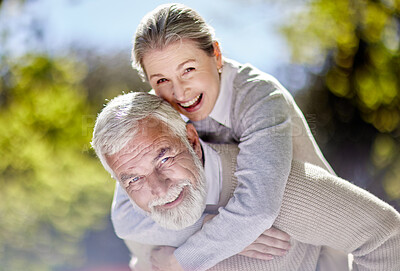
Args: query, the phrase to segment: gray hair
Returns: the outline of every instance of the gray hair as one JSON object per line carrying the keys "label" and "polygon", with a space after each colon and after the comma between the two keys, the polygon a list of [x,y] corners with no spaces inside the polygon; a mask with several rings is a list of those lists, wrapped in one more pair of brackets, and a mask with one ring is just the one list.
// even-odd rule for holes
{"label": "gray hair", "polygon": [[213,56],[214,52],[213,41],[214,43],[214,29],[204,21],[204,19],[194,10],[184,5],[174,3],[159,6],[148,14],[144,16],[137,28],[133,44],[132,55],[132,66],[137,69],[142,79],[146,80],[146,72],[143,66],[143,57],[149,50],[158,49],[162,49],[175,42],[185,39],[189,39],[195,41],[199,49],[205,51],[209,56]]}
{"label": "gray hair", "polygon": [[180,139],[187,147],[192,148],[187,138],[186,129],[186,124],[180,115],[170,104],[159,97],[148,93],[140,92],[131,92],[131,93],[120,95],[111,100],[104,108],[98,116],[95,125],[91,144],[102,164],[107,171],[116,179],[117,179],[114,173],[107,163],[105,157],[119,152],[143,127],[140,126],[142,120],[147,120],[156,119],[162,121],[170,131]]}

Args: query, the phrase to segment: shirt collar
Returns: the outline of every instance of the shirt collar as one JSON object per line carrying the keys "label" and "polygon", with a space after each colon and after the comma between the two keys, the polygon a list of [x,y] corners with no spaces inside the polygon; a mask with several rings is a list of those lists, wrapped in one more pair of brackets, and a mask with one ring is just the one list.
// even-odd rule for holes
{"label": "shirt collar", "polygon": [[222,186],[221,162],[220,158],[216,151],[209,146],[201,140],[200,141],[203,151],[204,159],[204,163],[205,173],[207,185],[207,190],[206,205],[217,205],[219,201],[220,193]]}
{"label": "shirt collar", "polygon": [[218,122],[231,129],[230,107],[231,109],[233,82],[235,77],[237,73],[237,65],[235,65],[234,61],[224,58],[224,63],[222,68],[220,88],[218,97],[213,109],[209,116]]}

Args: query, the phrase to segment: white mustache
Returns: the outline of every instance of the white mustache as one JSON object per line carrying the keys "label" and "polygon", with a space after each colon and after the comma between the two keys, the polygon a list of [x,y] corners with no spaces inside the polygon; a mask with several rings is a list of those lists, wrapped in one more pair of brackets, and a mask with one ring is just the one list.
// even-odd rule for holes
{"label": "white mustache", "polygon": [[148,205],[149,208],[151,209],[157,206],[161,206],[166,204],[172,202],[177,199],[183,190],[185,186],[189,186],[192,184],[187,180],[185,180],[180,183],[171,187],[168,191],[168,192],[165,196],[157,198],[151,201]]}

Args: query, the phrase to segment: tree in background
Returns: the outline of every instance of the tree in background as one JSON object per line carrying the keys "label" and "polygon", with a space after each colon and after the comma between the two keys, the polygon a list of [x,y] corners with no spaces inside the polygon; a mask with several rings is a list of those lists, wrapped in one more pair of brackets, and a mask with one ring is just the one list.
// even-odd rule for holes
{"label": "tree in background", "polygon": [[[64,53],[60,56],[51,56],[45,53],[28,54],[16,59],[0,53],[0,270],[44,270],[53,270],[74,263],[78,265],[84,256],[79,243],[87,230],[100,228],[109,213],[113,184],[90,149],[89,145],[94,120],[105,101],[124,91],[149,89],[148,85],[141,83],[129,64],[129,54],[118,54],[100,55],[90,49]],[[296,98],[307,117],[321,147],[337,173],[372,191],[399,208],[400,189],[399,112],[400,108],[399,59],[399,2],[394,0],[381,1],[341,0],[335,1],[309,0],[284,29],[296,60],[303,65],[308,72],[309,83]],[[31,39],[37,39],[44,34],[36,24]],[[0,47],[7,35],[0,34]],[[32,45],[28,39],[25,44]]]}
{"label": "tree in background", "polygon": [[18,59],[8,59],[3,56],[0,66],[0,158],[0,270],[28,270],[50,270],[55,266],[74,263],[78,264],[82,257],[77,257],[81,252],[77,244],[87,230],[101,227],[109,211],[114,185],[90,149],[91,134],[95,115],[87,100],[87,90],[83,87],[82,82],[86,75],[86,66],[78,63],[71,58],[55,57],[51,58],[45,55],[25,55]]}
{"label": "tree in background", "polygon": [[130,91],[150,91],[150,85],[142,81],[136,71],[132,69],[130,58],[129,50],[118,52],[105,54],[100,54],[93,50],[82,48],[75,48],[70,51],[82,62],[86,64],[87,71],[82,83],[88,91],[88,100],[97,113],[100,111],[106,99],[110,99],[119,94]]}
{"label": "tree in background", "polygon": [[290,45],[294,60],[304,66],[308,73],[309,82],[303,91],[297,96],[306,114],[316,114],[316,136],[328,158],[340,176],[346,177],[384,197],[399,209],[400,189],[400,144],[399,140],[400,124],[400,2],[396,0],[341,0],[333,1],[311,0],[306,2],[304,7],[294,14],[282,29]]}
{"label": "tree in background", "polygon": [[[40,24],[34,24],[19,27],[21,31],[26,33],[25,41],[27,54],[17,57],[12,54],[8,38],[13,34],[6,26],[1,28],[0,41],[0,116],[0,271],[29,270],[66,270],[86,263],[83,239],[86,232],[103,229],[109,216],[114,185],[89,146],[95,119],[106,100],[124,91],[149,89],[130,68],[129,54],[119,53],[99,54],[89,48],[82,49],[76,48],[51,55],[44,50],[45,46],[40,46],[44,34]],[[26,3],[22,0],[17,0],[21,9]]]}

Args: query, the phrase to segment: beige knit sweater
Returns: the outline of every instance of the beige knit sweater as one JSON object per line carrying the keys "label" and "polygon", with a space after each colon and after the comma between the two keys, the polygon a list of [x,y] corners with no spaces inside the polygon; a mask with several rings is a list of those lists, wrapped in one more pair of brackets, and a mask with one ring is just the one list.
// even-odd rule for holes
{"label": "beige knit sweater", "polygon": [[[400,214],[392,207],[366,191],[313,165],[293,161],[290,175],[287,184],[279,216],[273,225],[291,235],[291,248],[286,255],[269,261],[257,260],[238,255],[229,258],[209,269],[215,271],[248,271],[266,270],[271,271],[318,270],[325,271],[319,261],[322,246],[328,246],[347,253],[354,255],[353,270],[394,271],[400,271]],[[231,196],[237,183],[234,174],[236,163],[237,148],[231,145],[210,145],[220,154],[223,170],[223,191],[219,205],[224,206]]]}
{"label": "beige knit sweater", "polygon": [[[334,176],[323,169],[312,165],[293,161],[280,212],[274,226],[288,233],[291,237],[291,247],[286,255],[269,261],[258,260],[238,255],[229,258],[221,262],[209,270],[214,271],[263,271],[344,271],[343,268],[329,266],[321,260],[321,252],[324,247],[331,247],[344,252],[354,254],[353,271],[400,271],[400,214],[393,208],[368,192],[355,186],[344,180]],[[233,145],[211,145],[220,155],[222,164],[223,186],[219,206],[224,206],[231,197],[237,184],[234,174],[236,165],[237,147]],[[138,262],[133,271],[144,271],[151,270],[149,261],[150,253],[153,246],[140,244],[129,240],[124,240]]]}

